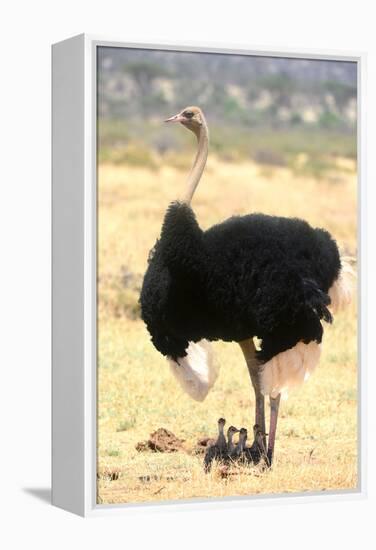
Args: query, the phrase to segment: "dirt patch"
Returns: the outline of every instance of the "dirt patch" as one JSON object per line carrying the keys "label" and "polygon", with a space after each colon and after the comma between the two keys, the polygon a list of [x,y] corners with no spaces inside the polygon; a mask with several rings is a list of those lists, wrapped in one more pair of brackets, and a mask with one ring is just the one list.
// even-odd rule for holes
{"label": "dirt patch", "polygon": [[212,438],[206,437],[198,440],[196,445],[193,449],[191,453],[195,455],[204,454],[208,448],[209,447],[215,444],[216,440]]}
{"label": "dirt patch", "polygon": [[173,433],[168,430],[164,428],[160,428],[152,433],[147,441],[142,441],[136,444],[136,451],[143,452],[149,450],[156,452],[170,453],[179,451],[183,449],[184,440],[177,438]]}

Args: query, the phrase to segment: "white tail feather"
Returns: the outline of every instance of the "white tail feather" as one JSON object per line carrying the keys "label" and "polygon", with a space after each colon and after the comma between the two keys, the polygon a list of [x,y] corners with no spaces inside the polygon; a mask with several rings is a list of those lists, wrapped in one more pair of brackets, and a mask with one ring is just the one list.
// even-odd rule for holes
{"label": "white tail feather", "polygon": [[204,339],[196,343],[190,341],[186,357],[178,358],[177,362],[170,358],[168,360],[171,369],[183,389],[194,399],[198,401],[203,401],[214,384],[217,378],[219,370],[213,359],[213,353],[211,343]]}
{"label": "white tail feather", "polygon": [[320,358],[321,348],[319,344],[315,342],[311,342],[307,344],[300,342],[292,348],[278,354],[264,364],[260,377],[261,386],[261,390],[264,395],[269,395],[276,398],[280,392],[283,398],[287,398],[289,390],[299,386],[307,380],[317,365]]}
{"label": "white tail feather", "polygon": [[[292,348],[278,354],[263,365],[263,369],[260,376],[261,386],[261,390],[264,395],[269,395],[274,398],[280,393],[286,398],[290,389],[300,386],[303,382],[307,380],[319,362],[321,350],[321,346],[315,342],[311,342],[307,344],[300,342]],[[328,292],[331,302],[329,307],[334,314],[343,309],[351,303],[355,273],[350,264],[351,258],[341,257],[341,271]]]}
{"label": "white tail feather", "polygon": [[331,302],[328,307],[334,314],[342,310],[351,303],[355,273],[350,264],[348,258],[341,257],[341,269],[339,275],[330,288],[328,292]]}

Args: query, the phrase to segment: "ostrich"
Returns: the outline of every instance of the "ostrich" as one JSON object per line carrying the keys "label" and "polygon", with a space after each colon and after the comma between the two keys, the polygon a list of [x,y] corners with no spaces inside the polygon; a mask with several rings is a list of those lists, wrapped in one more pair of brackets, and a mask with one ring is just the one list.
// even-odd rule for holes
{"label": "ostrich", "polygon": [[235,448],[234,453],[234,457],[237,458],[241,458],[243,455],[247,439],[247,429],[245,428],[241,428],[239,432],[239,440]]}
{"label": "ostrich", "polygon": [[213,460],[217,459],[222,460],[227,458],[228,449],[226,439],[224,433],[224,427],[226,422],[224,418],[220,418],[218,421],[218,437],[214,445],[211,445],[206,452],[204,459],[204,467],[206,472],[210,471]]}
{"label": "ostrich", "polygon": [[267,452],[264,443],[264,439],[267,434],[264,434],[260,428],[256,423],[253,428],[254,440],[250,447],[245,447],[244,451],[244,455],[247,461],[256,464],[260,462],[263,457],[268,461],[267,456]]}
{"label": "ostrich", "polygon": [[228,457],[231,457],[235,450],[235,446],[233,442],[233,438],[234,434],[239,432],[239,431],[236,427],[232,426],[231,425],[228,429],[227,434],[227,441],[228,439],[227,447],[227,451]]}
{"label": "ostrich", "polygon": [[[165,215],[160,236],[150,254],[140,297],[142,317],[156,349],[168,359],[172,370],[182,386],[194,400],[202,401],[216,380],[218,369],[214,361],[210,341],[238,342],[244,355],[255,395],[255,422],[265,435],[265,395],[270,398],[270,424],[267,450],[268,464],[272,465],[280,397],[309,377],[319,360],[323,330],[322,321],[330,323],[335,312],[350,301],[349,268],[341,259],[336,243],[326,230],[311,227],[306,221],[254,213],[242,216],[234,216],[204,232],[199,226],[191,206],[192,199],[205,167],[209,143],[208,127],[202,110],[192,105],[166,120],[170,123],[180,123],[197,137],[198,150],[181,200],[171,203]],[[255,337],[262,343],[257,348],[254,342]]]}

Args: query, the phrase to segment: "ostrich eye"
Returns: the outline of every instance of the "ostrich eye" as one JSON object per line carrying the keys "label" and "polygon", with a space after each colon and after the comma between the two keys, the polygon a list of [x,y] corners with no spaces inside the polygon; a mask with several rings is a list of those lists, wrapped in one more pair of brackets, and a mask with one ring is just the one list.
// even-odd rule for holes
{"label": "ostrich eye", "polygon": [[184,111],[183,114],[183,116],[190,119],[191,118],[195,115],[194,114],[192,111]]}

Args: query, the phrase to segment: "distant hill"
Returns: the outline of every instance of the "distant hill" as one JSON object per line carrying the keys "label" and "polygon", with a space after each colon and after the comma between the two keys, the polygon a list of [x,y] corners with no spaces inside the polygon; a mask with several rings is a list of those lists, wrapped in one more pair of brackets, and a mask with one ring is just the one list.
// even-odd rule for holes
{"label": "distant hill", "polygon": [[207,54],[101,47],[98,51],[98,105],[100,118],[152,121],[160,119],[175,112],[188,104],[198,104],[203,108],[211,124],[222,126],[233,126],[283,128],[306,126],[314,126],[349,133],[355,132],[357,107],[357,68],[355,63],[350,62],[217,54]]}

